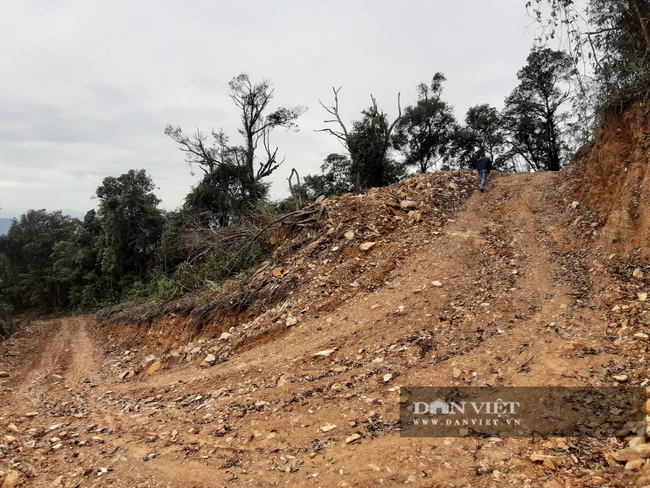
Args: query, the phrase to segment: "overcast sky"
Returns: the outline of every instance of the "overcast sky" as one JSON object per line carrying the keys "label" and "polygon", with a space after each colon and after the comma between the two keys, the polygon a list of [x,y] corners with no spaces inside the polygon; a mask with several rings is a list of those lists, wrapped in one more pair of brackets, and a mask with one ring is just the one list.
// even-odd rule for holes
{"label": "overcast sky", "polygon": [[397,94],[401,91],[402,107],[416,102],[416,86],[440,71],[447,77],[442,95],[462,122],[469,107],[485,102],[502,109],[504,99],[517,85],[516,72],[524,65],[536,34],[522,0],[81,0],[1,0],[0,9],[0,217],[16,217],[30,209],[62,210],[83,213],[97,205],[92,197],[105,176],[118,176],[131,169],[145,169],[159,189],[155,191],[165,209],[177,209],[202,172],[193,176],[176,144],[163,133],[166,124],[179,125],[187,132],[224,128],[233,143],[241,143],[236,131],[240,117],[229,95],[228,81],[246,71],[253,82],[268,79],[276,89],[271,107],[303,105],[309,109],[298,121],[300,132],[274,131],[272,141],[286,160],[271,178],[273,198],[289,196],[287,179],[293,167],[303,176],[317,171],[327,155],[342,149],[333,136],[320,132],[328,115],[318,102],[333,103],[332,87],[340,87],[340,110],[346,124],[358,119],[374,94],[380,108],[393,117],[397,114]]}

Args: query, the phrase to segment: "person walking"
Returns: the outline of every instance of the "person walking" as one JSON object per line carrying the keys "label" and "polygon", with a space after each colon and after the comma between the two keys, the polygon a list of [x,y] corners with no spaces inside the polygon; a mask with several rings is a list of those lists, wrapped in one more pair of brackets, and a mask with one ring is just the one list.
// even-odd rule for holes
{"label": "person walking", "polygon": [[484,155],[482,155],[477,161],[477,171],[481,179],[479,189],[482,192],[484,192],[485,185],[487,178],[489,174],[492,169],[492,163],[491,159]]}

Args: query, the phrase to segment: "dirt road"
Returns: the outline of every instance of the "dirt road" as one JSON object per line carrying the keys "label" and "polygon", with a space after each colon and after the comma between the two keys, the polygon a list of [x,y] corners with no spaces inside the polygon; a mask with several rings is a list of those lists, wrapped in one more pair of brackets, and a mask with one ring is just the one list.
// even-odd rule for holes
{"label": "dirt road", "polygon": [[[399,385],[474,386],[614,386],[624,375],[626,383],[641,384],[646,380],[647,326],[646,304],[637,293],[648,285],[610,256],[600,256],[589,240],[599,225],[557,189],[560,174],[494,176],[487,193],[474,193],[436,234],[426,235],[417,230],[395,239],[415,239],[422,243],[399,263],[376,291],[358,294],[330,311],[307,314],[299,323],[266,340],[239,346],[226,362],[205,368],[189,354],[161,354],[154,342],[128,327],[98,326],[91,317],[75,317],[33,323],[0,346],[0,399],[0,480],[7,486],[60,487],[375,486],[580,486],[631,486],[643,473],[644,460],[632,467],[612,457],[631,442],[625,438],[403,438],[398,431]],[[142,361],[145,369],[129,375],[135,357]],[[169,339],[172,327],[159,331]]]}

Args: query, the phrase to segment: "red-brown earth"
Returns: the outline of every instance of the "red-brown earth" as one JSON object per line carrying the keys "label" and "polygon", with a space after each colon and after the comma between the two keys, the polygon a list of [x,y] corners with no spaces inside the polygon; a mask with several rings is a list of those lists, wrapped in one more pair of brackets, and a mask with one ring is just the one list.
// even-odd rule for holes
{"label": "red-brown earth", "polygon": [[[623,431],[616,437],[401,437],[399,430],[400,386],[647,386],[650,380],[646,361],[650,342],[648,234],[648,106],[641,103],[633,114],[606,121],[595,142],[570,169],[559,173],[491,174],[486,193],[475,192],[476,176],[469,171],[416,175],[393,187],[323,201],[322,226],[304,229],[284,242],[285,252],[250,278],[266,298],[236,312],[210,314],[210,295],[192,312],[172,312],[172,304],[162,317],[130,324],[118,313],[29,322],[0,346],[0,486],[59,487],[376,486],[526,486],[561,487],[650,485],[650,447],[644,435]],[[214,302],[224,299],[224,292],[213,291]]]}

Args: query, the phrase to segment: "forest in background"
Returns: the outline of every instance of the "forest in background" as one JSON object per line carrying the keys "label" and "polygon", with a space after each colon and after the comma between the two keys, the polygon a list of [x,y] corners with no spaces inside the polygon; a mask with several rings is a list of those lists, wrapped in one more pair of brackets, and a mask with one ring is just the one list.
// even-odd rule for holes
{"label": "forest in background", "polygon": [[[520,83],[505,100],[503,111],[482,103],[469,109],[463,122],[457,121],[443,96],[444,74],[438,72],[417,86],[417,100],[403,107],[397,94],[399,113],[392,121],[371,96],[371,105],[348,127],[339,116],[339,88],[333,88],[330,103],[322,102],[322,109],[332,117],[323,130],[323,137],[336,137],[345,149],[324,159],[320,174],[304,175],[292,171],[291,196],[280,202],[269,202],[267,177],[283,162],[270,139],[275,128],[295,129],[304,107],[272,107],[273,85],[265,80],[255,83],[244,72],[230,80],[230,96],[240,112],[239,144],[233,145],[224,131],[185,133],[182,128],[170,125],[164,131],[183,151],[189,164],[201,170],[204,178],[187,193],[183,207],[173,212],[162,211],[154,191],[156,186],[144,169],[133,169],[117,177],[106,177],[96,191],[98,209],[89,211],[82,220],[56,212],[32,209],[13,221],[6,235],[0,237],[0,337],[9,334],[15,316],[28,312],[48,313],[95,309],[124,301],[139,299],[165,301],[203,287],[217,288],[224,278],[241,275],[264,259],[271,259],[276,242],[263,229],[283,215],[300,210],[320,196],[337,195],[395,183],[410,172],[467,168],[483,153],[492,158],[495,168],[504,171],[558,171],[568,164],[573,153],[591,138],[602,114],[623,109],[630,101],[648,96],[650,37],[650,6],[643,0],[616,2],[589,0],[584,11],[578,11],[571,0],[534,0],[526,5],[543,28],[543,34],[517,75]],[[568,41],[562,50],[545,47],[562,32]]]}

